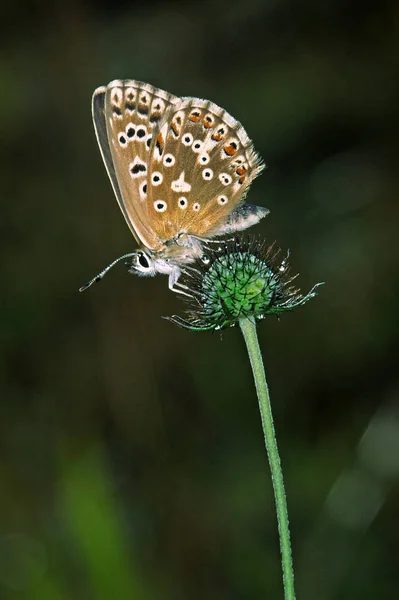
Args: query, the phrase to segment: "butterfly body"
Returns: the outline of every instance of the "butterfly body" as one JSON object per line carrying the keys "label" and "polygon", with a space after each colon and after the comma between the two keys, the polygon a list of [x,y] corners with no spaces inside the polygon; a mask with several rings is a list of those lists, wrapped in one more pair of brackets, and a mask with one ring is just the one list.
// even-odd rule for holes
{"label": "butterfly body", "polygon": [[129,271],[144,275],[169,274],[169,287],[175,289],[181,268],[202,255],[204,244],[212,238],[244,229],[256,223],[270,211],[264,208],[245,204],[244,199],[250,184],[264,167],[242,125],[220,107],[209,101],[196,98],[180,98],[147,84],[133,80],[116,80],[94,92],[92,106],[94,126],[101,153],[118,202],[127,223],[141,249],[129,255],[132,259]]}
{"label": "butterfly body", "polygon": [[203,250],[202,243],[197,239],[182,233],[174,239],[168,240],[163,247],[155,252],[148,249],[139,250],[131,254],[131,262],[129,268],[129,272],[147,276],[154,276],[157,274],[164,274],[169,276],[169,288],[176,291],[175,286],[181,272],[181,267],[190,263],[202,256]]}

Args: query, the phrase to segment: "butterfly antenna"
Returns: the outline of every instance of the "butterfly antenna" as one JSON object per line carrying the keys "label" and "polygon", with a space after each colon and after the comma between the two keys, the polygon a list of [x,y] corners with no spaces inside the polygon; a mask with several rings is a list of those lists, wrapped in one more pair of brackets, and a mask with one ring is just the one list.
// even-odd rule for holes
{"label": "butterfly antenna", "polygon": [[102,280],[106,273],[121,260],[134,256],[138,253],[134,252],[133,253],[129,253],[122,256],[118,258],[111,263],[98,274],[88,282],[79,288],[79,292],[82,292],[89,288],[92,285]]}

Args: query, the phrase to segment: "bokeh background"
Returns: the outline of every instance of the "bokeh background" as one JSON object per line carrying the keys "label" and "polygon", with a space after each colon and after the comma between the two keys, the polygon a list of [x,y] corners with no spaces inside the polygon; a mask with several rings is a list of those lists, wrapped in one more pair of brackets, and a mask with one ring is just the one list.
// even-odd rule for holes
{"label": "bokeh background", "polygon": [[305,293],[317,281],[326,281],[318,296],[297,312],[264,321],[258,329],[270,386],[287,490],[299,600],[391,599],[399,595],[399,437],[398,302],[399,6],[395,1],[343,0],[268,0],[181,2],[57,2],[50,4],[24,0],[2,6],[0,75],[1,169],[1,231],[0,580],[0,600],[139,599],[150,600],[283,598],[273,498],[256,399],[243,342],[236,328],[220,334],[193,334],[177,328],[160,317],[182,312],[182,301],[168,291],[166,278],[140,279],[129,275],[121,264],[101,284],[80,295],[77,288],[118,256],[136,247],[116,203],[95,141],[90,112],[91,91],[115,78],[138,78],[176,94],[210,98],[241,120],[269,168],[252,186],[249,201],[269,207],[272,213],[255,229],[261,236],[291,250],[291,264]]}

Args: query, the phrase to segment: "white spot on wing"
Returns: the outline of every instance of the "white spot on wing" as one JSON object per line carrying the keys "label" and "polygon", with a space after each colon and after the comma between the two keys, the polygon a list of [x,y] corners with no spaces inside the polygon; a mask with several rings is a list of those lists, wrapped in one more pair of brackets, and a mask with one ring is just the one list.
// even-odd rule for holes
{"label": "white spot on wing", "polygon": [[229,174],[225,173],[220,173],[219,175],[219,179],[223,185],[227,186],[228,185],[232,183],[232,178]]}
{"label": "white spot on wing", "polygon": [[168,167],[173,166],[175,163],[175,157],[173,154],[169,153],[168,153],[164,156],[163,163],[166,167]]}
{"label": "white spot on wing", "polygon": [[209,155],[207,152],[203,152],[199,157],[199,161],[202,165],[206,165],[209,163],[210,159]]}
{"label": "white spot on wing", "polygon": [[145,142],[147,138],[147,129],[145,125],[139,125],[136,130],[136,139],[140,142]]}
{"label": "white spot on wing", "polygon": [[204,122],[206,122],[206,127],[209,128],[213,126],[214,124],[215,119],[214,118],[210,113],[208,113],[204,116],[203,121]]}
{"label": "white spot on wing", "polygon": [[129,123],[126,127],[125,129],[128,140],[129,141],[133,140],[133,139],[135,136],[136,131],[135,127],[133,123]]}
{"label": "white spot on wing", "polygon": [[204,180],[208,181],[212,179],[213,177],[213,170],[209,168],[207,168],[202,171],[202,176]]}
{"label": "white spot on wing", "polygon": [[164,112],[166,106],[164,102],[161,98],[157,97],[154,97],[151,107],[151,111],[155,112],[160,113]]}
{"label": "white spot on wing", "polygon": [[122,90],[118,87],[111,87],[110,90],[111,101],[114,106],[120,107],[123,95],[123,94]]}
{"label": "white spot on wing", "polygon": [[245,159],[244,155],[240,155],[232,161],[231,165],[234,167],[242,165],[244,163]]}
{"label": "white spot on wing", "polygon": [[184,176],[184,171],[182,171],[178,179],[172,182],[171,187],[172,190],[176,192],[190,192],[191,190],[191,185],[185,181]]}
{"label": "white spot on wing", "polygon": [[195,140],[192,145],[192,150],[197,153],[199,153],[202,151],[203,147],[203,142],[200,140]]}
{"label": "white spot on wing", "polygon": [[158,171],[154,171],[156,172],[153,172],[151,177],[152,185],[155,186],[161,185],[161,184],[163,180],[163,174]]}
{"label": "white spot on wing", "polygon": [[139,189],[140,198],[143,200],[147,197],[147,179],[140,184]]}
{"label": "white spot on wing", "polygon": [[184,133],[182,137],[182,143],[186,146],[190,146],[193,142],[193,137],[191,133]]}
{"label": "white spot on wing", "polygon": [[133,162],[129,164],[129,171],[132,178],[137,178],[143,176],[147,173],[147,163],[139,158],[137,155]]}
{"label": "white spot on wing", "polygon": [[122,132],[121,131],[118,135],[118,139],[119,145],[123,148],[125,148],[127,145],[127,140],[126,135]]}
{"label": "white spot on wing", "polygon": [[154,203],[154,207],[157,212],[165,212],[167,208],[167,204],[165,201],[161,200],[156,200]]}
{"label": "white spot on wing", "polygon": [[136,90],[132,87],[129,87],[125,88],[125,97],[128,102],[134,102],[136,98]]}

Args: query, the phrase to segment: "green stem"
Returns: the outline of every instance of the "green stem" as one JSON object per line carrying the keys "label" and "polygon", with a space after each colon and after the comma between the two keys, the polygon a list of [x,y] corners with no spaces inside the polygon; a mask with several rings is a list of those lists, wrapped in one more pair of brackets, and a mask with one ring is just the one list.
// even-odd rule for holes
{"label": "green stem", "polygon": [[266,380],[262,357],[258,341],[254,317],[241,318],[239,324],[244,337],[252,368],[258,399],[266,448],[272,477],[276,508],[282,561],[284,593],[285,600],[295,600],[294,577],[291,548],[287,505],[280,459],[276,440],[268,388]]}

